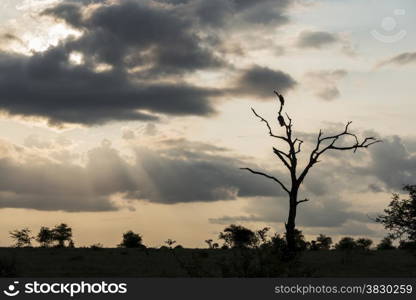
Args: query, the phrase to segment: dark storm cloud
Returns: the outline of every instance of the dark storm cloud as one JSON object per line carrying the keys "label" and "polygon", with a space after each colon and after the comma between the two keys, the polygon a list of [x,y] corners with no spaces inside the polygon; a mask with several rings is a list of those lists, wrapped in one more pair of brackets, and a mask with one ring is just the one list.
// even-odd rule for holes
{"label": "dark storm cloud", "polygon": [[280,25],[285,24],[289,22],[289,18],[286,14],[287,9],[289,8],[294,1],[288,0],[276,1],[272,0],[250,1],[246,0],[235,0],[236,7],[242,10],[242,15],[243,19],[250,23],[254,24],[275,25]]}
{"label": "dark storm cloud", "polygon": [[178,73],[219,66],[223,63],[209,51],[203,47],[203,42],[194,31],[194,27],[191,21],[176,14],[173,9],[151,6],[140,2],[127,1],[108,6],[102,6],[94,10],[90,16],[81,19],[78,15],[82,13],[82,5],[64,3],[48,10],[43,13],[63,19],[71,25],[84,30],[84,36],[66,46],[72,48],[105,63],[120,66],[126,63],[128,68],[150,66],[148,73]]}
{"label": "dark storm cloud", "polygon": [[[115,69],[109,71],[97,73],[85,66],[74,66],[68,63],[69,53],[62,48],[55,48],[43,53],[38,53],[31,57],[4,54],[0,54],[0,66],[3,76],[0,75],[0,107],[11,114],[20,115],[45,117],[53,124],[64,122],[71,123],[98,124],[116,120],[153,120],[158,118],[153,113],[159,113],[173,115],[210,115],[214,110],[208,98],[219,95],[218,91],[191,86],[183,83],[171,84],[156,83],[152,84],[145,82],[139,83],[133,82],[125,72]],[[146,113],[139,110],[145,110],[150,112]]]}
{"label": "dark storm cloud", "polygon": [[[78,38],[72,36],[43,52],[36,52],[31,56],[0,52],[0,99],[0,109],[12,115],[30,116],[46,118],[50,124],[59,126],[63,123],[77,123],[92,125],[121,120],[156,120],[162,115],[184,116],[188,115],[209,116],[216,112],[212,101],[230,89],[222,91],[186,83],[185,76],[201,70],[218,70],[230,64],[223,59],[227,47],[220,33],[234,26],[225,26],[220,19],[227,20],[233,15],[232,25],[243,22],[267,22],[270,17],[259,13],[264,10],[273,15],[276,23],[282,23],[288,18],[284,15],[292,1],[256,1],[256,5],[249,1],[168,1],[164,5],[149,1],[132,1],[115,2],[95,1],[65,1],[45,10],[42,14],[65,22],[82,33]],[[294,87],[295,81],[286,73],[265,68],[255,67],[240,78],[241,92],[264,94],[274,88],[285,90]],[[70,61],[75,54],[82,60],[77,65]],[[215,23],[214,29],[206,30],[202,26]],[[90,3],[102,3],[91,7]],[[217,53],[222,52],[221,58]]]}
{"label": "dark storm cloud", "polygon": [[251,68],[243,71],[238,79],[234,93],[241,94],[256,95],[262,97],[270,97],[274,89],[282,93],[294,88],[297,83],[290,75],[282,71],[278,70],[273,70],[266,67],[254,66]]}
{"label": "dark storm cloud", "polygon": [[85,2],[83,1],[74,2],[64,2],[59,4],[52,8],[47,9],[41,13],[44,15],[49,15],[65,21],[69,24],[73,26],[78,28],[82,27],[83,20],[82,8],[81,4]]}
{"label": "dark storm cloud", "polygon": [[[119,208],[110,199],[117,194],[128,200],[146,200],[152,202],[168,204],[192,202],[206,202],[224,200],[232,200],[243,197],[282,195],[282,191],[274,183],[252,175],[238,168],[246,166],[256,167],[240,158],[226,155],[226,149],[198,142],[191,142],[180,138],[180,140],[167,140],[161,144],[160,150],[140,148],[135,151],[135,163],[128,163],[117,150],[113,149],[108,141],[103,141],[102,145],[88,152],[85,166],[76,165],[67,160],[62,160],[60,163],[38,156],[26,149],[19,150],[20,158],[2,153],[0,160],[0,174],[4,174],[0,183],[0,208],[29,208],[41,210],[98,211],[115,210]],[[8,144],[2,143],[0,150],[10,148]]]}
{"label": "dark storm cloud", "polygon": [[193,16],[202,25],[207,25],[214,28],[218,27],[230,29],[241,26],[266,25],[272,25],[276,26],[288,23],[289,19],[287,12],[294,1],[290,0],[259,0],[255,1],[239,0],[212,0],[208,1],[204,0],[158,0],[158,2],[174,4],[178,5],[177,8],[181,14],[185,13],[189,16]]}
{"label": "dark storm cloud", "polygon": [[317,32],[311,31],[302,31],[299,36],[297,43],[298,47],[303,48],[318,48],[318,49],[324,46],[331,44],[333,44],[339,41],[339,37],[335,34],[327,32],[315,31]]}
{"label": "dark storm cloud", "polygon": [[[219,91],[188,85],[182,80],[180,75],[187,72],[220,66],[222,62],[202,46],[202,42],[192,30],[191,23],[171,13],[168,9],[146,5],[145,3],[127,1],[117,5],[101,6],[86,17],[82,5],[75,3],[63,3],[43,13],[62,19],[83,31],[83,35],[78,38],[71,38],[44,52],[27,56],[0,52],[0,104],[0,108],[11,114],[47,118],[51,124],[69,123],[100,124],[116,120],[154,120],[158,118],[155,114],[208,116],[214,112],[210,98],[221,95]],[[84,62],[79,65],[70,64],[70,58],[73,53],[83,55]],[[176,83],[159,83],[158,79],[167,74],[174,74]],[[100,64],[109,67],[105,72],[95,71]],[[144,71],[137,71],[133,68],[138,68]]]}

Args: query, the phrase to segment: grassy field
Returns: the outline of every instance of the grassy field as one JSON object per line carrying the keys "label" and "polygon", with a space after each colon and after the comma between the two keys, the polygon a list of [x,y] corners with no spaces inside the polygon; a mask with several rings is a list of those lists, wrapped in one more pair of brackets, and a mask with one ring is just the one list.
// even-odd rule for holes
{"label": "grassy field", "polygon": [[284,263],[274,259],[270,260],[262,258],[256,251],[195,249],[148,249],[144,250],[134,249],[92,249],[84,248],[66,249],[52,248],[48,249],[38,248],[0,248],[0,276],[33,277],[180,277],[283,277],[291,276],[303,277],[416,277],[416,255],[403,250],[375,251],[309,251],[302,254],[295,262]]}

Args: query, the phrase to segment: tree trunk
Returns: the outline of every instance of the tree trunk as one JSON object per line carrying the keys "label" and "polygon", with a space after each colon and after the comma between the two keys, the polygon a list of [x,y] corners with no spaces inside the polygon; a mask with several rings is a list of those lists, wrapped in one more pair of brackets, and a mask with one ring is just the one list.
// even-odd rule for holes
{"label": "tree trunk", "polygon": [[297,205],[297,189],[291,191],[290,196],[290,202],[288,219],[286,225],[286,240],[289,252],[295,252],[296,250],[296,237],[295,228],[296,224],[295,224]]}

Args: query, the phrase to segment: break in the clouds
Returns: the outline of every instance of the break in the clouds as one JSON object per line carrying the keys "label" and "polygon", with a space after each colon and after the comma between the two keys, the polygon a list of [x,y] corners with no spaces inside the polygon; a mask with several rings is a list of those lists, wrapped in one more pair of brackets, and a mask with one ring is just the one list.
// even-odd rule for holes
{"label": "break in the clouds", "polygon": [[[275,27],[289,22],[286,12],[293,1],[286,0],[277,2],[267,0],[254,2],[237,0],[231,1],[132,1],[63,1],[41,12],[39,18],[52,18],[57,22],[63,22],[78,32],[80,36],[71,36],[42,52],[33,52],[30,56],[16,53],[0,52],[0,72],[8,76],[0,76],[0,109],[11,115],[46,118],[52,126],[64,123],[77,123],[89,125],[128,120],[158,120],[162,115],[177,116],[210,116],[216,113],[215,101],[231,88],[215,88],[187,80],[195,73],[207,71],[221,72],[225,67],[237,68],[224,59],[215,46],[226,43],[224,31],[231,33],[238,31],[236,24],[271,24]],[[251,85],[248,94],[278,87],[284,89],[291,88],[295,83],[288,74],[263,68],[250,70],[240,80]]]}
{"label": "break in the clouds", "polygon": [[334,100],[340,96],[340,91],[337,84],[341,79],[345,78],[348,74],[347,70],[343,70],[325,70],[315,71],[309,72],[305,74],[305,82],[311,89],[317,97],[321,99],[326,101],[330,101]]}

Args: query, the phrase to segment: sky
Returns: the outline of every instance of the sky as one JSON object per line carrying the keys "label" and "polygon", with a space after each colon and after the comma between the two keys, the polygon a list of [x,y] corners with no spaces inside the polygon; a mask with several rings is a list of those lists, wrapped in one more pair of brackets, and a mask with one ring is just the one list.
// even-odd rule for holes
{"label": "sky", "polygon": [[287,213],[287,197],[277,184],[239,169],[248,166],[273,175],[287,183],[288,175],[273,153],[272,147],[284,147],[268,136],[267,129],[252,113],[251,108],[269,120],[275,131],[280,132],[276,119],[278,108],[273,90],[277,90],[286,97],[285,111],[293,118],[295,134],[304,140],[301,163],[313,147],[320,129],[329,134],[342,130],[348,121],[353,121],[350,130],[360,136],[375,136],[384,141],[359,152],[330,152],[312,169],[300,192],[310,200],[299,207],[297,225],[310,240],[322,232],[337,239],[343,236],[364,237],[380,240],[387,232],[371,220],[386,207],[393,193],[400,193],[404,184],[415,184],[416,153],[414,81],[416,62],[416,2],[409,0],[390,1],[384,0],[279,0],[4,0],[0,7],[0,246],[10,246],[9,231],[29,226],[35,234],[42,225],[51,227],[64,221],[73,228],[75,245],[87,246],[98,242],[111,248],[119,243],[123,232],[132,230],[141,234],[145,245],[157,247],[170,237],[185,247],[204,247],[206,239],[216,239],[224,227],[234,222],[256,230],[270,225],[272,231],[282,233]]}

